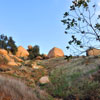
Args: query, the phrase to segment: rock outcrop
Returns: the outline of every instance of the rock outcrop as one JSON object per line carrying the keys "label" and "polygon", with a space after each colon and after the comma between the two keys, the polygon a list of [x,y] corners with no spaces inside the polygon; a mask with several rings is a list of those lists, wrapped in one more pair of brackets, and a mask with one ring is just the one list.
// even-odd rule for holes
{"label": "rock outcrop", "polygon": [[16,56],[19,57],[28,57],[29,54],[28,51],[21,46],[19,46],[18,49],[17,53],[16,51]]}
{"label": "rock outcrop", "polygon": [[14,58],[13,60],[9,55],[4,55],[5,59],[9,62],[14,62]]}
{"label": "rock outcrop", "polygon": [[0,54],[3,55],[7,55],[9,53],[4,49],[0,49]]}
{"label": "rock outcrop", "polygon": [[0,49],[0,56],[1,54],[3,58],[4,58],[8,61],[13,61],[15,60],[9,57],[11,56],[9,56],[7,51],[4,49]]}
{"label": "rock outcrop", "polygon": [[9,61],[7,65],[10,66],[18,66],[18,64],[17,63],[13,61]]}
{"label": "rock outcrop", "polygon": [[3,60],[5,61],[6,60],[7,61],[7,65],[10,66],[18,66],[22,63],[19,62],[23,62],[23,60],[19,58],[12,54],[10,54],[4,49],[0,49],[0,54]]}
{"label": "rock outcrop", "polygon": [[64,53],[61,49],[54,47],[54,48],[50,50],[48,54],[48,58],[61,57],[65,56],[64,55]]}
{"label": "rock outcrop", "polygon": [[100,55],[100,49],[98,49],[92,48],[94,49],[90,49],[86,51],[86,55],[89,56],[96,56]]}
{"label": "rock outcrop", "polygon": [[23,62],[23,60],[19,58],[14,55],[10,55],[10,58],[14,59],[14,61],[19,62]]}

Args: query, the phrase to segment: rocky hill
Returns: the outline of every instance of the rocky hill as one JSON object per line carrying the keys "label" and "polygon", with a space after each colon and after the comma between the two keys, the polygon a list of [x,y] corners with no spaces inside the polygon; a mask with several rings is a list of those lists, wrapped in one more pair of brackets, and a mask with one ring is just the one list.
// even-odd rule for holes
{"label": "rocky hill", "polygon": [[55,57],[48,59],[43,59],[45,60],[39,59],[30,60],[28,59],[22,59],[19,57],[9,54],[6,51],[2,50],[0,52],[0,100],[100,100],[100,56],[94,56],[84,57],[86,56],[78,57],[73,57],[70,59],[65,59],[65,57]]}

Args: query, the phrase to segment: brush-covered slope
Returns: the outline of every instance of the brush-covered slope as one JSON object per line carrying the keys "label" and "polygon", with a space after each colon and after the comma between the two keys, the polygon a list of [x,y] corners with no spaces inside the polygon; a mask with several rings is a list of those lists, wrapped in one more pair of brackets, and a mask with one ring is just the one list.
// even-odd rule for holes
{"label": "brush-covered slope", "polygon": [[48,84],[42,87],[45,88],[53,97],[62,98],[64,100],[96,100],[100,100],[100,79],[99,75],[100,63],[100,57],[96,56],[98,57],[84,57],[74,58],[69,60],[65,60],[65,58],[61,58],[51,59],[40,62],[40,64],[45,66],[48,70],[49,71],[49,75],[51,83]]}
{"label": "brush-covered slope", "polygon": [[[33,92],[35,89],[35,97],[40,100],[100,100],[100,57],[98,56],[94,57],[73,57],[73,58],[68,60],[63,57],[49,59],[43,60],[24,60],[21,64],[20,66],[7,66],[6,63],[8,61],[4,60],[6,61],[0,65],[0,74],[3,75],[7,75],[10,80],[12,76],[15,80],[20,79],[26,85],[32,89],[34,89]],[[50,81],[49,83],[45,84],[41,84],[39,83],[39,79],[44,76],[48,76]],[[3,62],[2,56],[0,59]],[[41,93],[45,93],[41,95],[40,95]],[[18,84],[16,84],[15,89],[17,85]],[[38,89],[37,87],[39,87],[39,91]],[[5,86],[7,86],[6,83]],[[20,93],[19,90],[18,93]],[[30,100],[32,99],[27,99]],[[5,89],[7,89],[6,87]],[[3,100],[2,98],[1,100]],[[13,98],[12,100],[14,100]],[[22,100],[24,100],[23,98]]]}

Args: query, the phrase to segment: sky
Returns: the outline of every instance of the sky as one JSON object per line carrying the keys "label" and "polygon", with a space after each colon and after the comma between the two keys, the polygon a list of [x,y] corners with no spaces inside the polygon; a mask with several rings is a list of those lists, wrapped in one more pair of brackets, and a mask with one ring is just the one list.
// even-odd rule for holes
{"label": "sky", "polygon": [[[30,45],[34,46],[35,45],[39,45],[40,47],[40,52],[43,53],[47,54],[51,48],[56,47],[61,48],[64,52],[66,54],[70,53],[66,50],[67,41],[69,38],[64,34],[65,28],[65,27],[61,21],[63,18],[63,16],[64,12],[68,10],[70,5],[71,5],[71,0],[0,0],[0,34],[4,34],[8,36],[12,36],[18,46],[22,45],[23,47],[27,49],[27,46]],[[98,5],[98,8],[100,5],[100,0],[95,0],[95,1]],[[100,13],[99,9],[97,13],[97,14]]]}

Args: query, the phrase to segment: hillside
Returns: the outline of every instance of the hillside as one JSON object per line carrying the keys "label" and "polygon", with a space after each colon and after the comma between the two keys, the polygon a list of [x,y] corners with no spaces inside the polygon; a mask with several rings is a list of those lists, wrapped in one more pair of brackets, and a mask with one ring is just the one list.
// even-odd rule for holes
{"label": "hillside", "polygon": [[[98,56],[94,56],[96,57],[90,56],[92,57],[73,57],[72,59],[68,60],[63,57],[54,58],[42,60],[24,60],[24,62],[22,62],[20,66],[10,66],[6,65],[6,60],[3,64],[3,61],[0,62],[2,62],[0,66],[0,85],[4,84],[2,85],[7,87],[4,88],[6,88],[14,86],[13,91],[15,91],[16,91],[16,89],[19,96],[19,91],[17,87],[19,87],[18,85],[20,84],[19,81],[21,81],[22,86],[25,85],[25,87],[32,89],[33,93],[36,96],[33,98],[37,98],[36,100],[88,100],[100,100],[100,82],[99,84],[100,78],[99,79],[100,74],[100,70],[99,72],[100,66],[100,57]],[[42,76],[48,76],[50,81],[51,82],[49,82],[45,84],[41,84],[39,81]],[[25,97],[24,94],[24,90],[22,89],[23,91],[21,95],[24,97],[18,100],[26,100],[26,99],[22,99]],[[10,86],[7,86],[5,85],[6,80],[7,82],[8,80],[8,85],[10,84]],[[0,99],[1,100],[17,100],[15,99]],[[16,81],[16,85],[13,85],[13,81],[12,80],[14,80]],[[2,77],[5,77],[3,81],[2,83]],[[34,100],[36,99],[27,99],[29,100]],[[29,91],[26,91],[26,95],[27,93]],[[12,81],[12,85],[10,82]],[[13,92],[16,94],[17,96],[16,92]],[[8,89],[7,89],[8,91],[10,90]]]}

